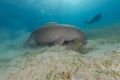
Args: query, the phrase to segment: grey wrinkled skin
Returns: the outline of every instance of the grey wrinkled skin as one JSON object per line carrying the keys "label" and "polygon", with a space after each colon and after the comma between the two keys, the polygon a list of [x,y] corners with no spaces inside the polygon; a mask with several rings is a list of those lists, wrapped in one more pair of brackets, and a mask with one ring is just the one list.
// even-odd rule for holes
{"label": "grey wrinkled skin", "polygon": [[30,47],[39,47],[46,46],[61,45],[72,45],[76,43],[77,42],[83,43],[81,44],[84,45],[88,42],[87,41],[86,36],[81,30],[70,25],[59,24],[55,23],[49,23],[39,28],[32,32],[28,40],[26,45]]}

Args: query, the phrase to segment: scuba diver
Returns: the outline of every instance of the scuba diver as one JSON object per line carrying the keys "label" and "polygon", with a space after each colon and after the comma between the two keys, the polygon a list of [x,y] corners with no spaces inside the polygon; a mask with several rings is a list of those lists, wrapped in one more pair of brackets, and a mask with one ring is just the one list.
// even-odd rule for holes
{"label": "scuba diver", "polygon": [[85,22],[87,24],[92,24],[99,21],[101,17],[102,13],[99,13],[97,14],[92,18],[88,21],[87,19]]}

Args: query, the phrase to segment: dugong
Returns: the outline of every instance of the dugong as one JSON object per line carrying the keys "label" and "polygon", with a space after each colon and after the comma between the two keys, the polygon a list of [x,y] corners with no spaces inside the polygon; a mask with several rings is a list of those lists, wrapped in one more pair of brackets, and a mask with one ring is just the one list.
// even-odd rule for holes
{"label": "dugong", "polygon": [[48,23],[39,28],[32,32],[27,42],[27,46],[34,47],[46,46],[61,45],[67,45],[65,46],[70,45],[75,45],[80,47],[81,46],[85,45],[87,43],[87,39],[85,33],[83,32],[79,29],[71,25],[60,24],[53,22],[52,23]]}

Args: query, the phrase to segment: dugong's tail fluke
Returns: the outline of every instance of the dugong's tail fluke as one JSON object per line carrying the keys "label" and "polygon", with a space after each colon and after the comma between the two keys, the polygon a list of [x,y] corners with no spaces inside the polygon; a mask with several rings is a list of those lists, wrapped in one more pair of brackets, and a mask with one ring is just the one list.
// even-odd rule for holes
{"label": "dugong's tail fluke", "polygon": [[29,47],[29,43],[31,39],[29,36],[25,42],[24,47],[26,47],[24,48]]}
{"label": "dugong's tail fluke", "polygon": [[33,34],[31,34],[27,39],[24,45],[24,47],[31,47],[36,46],[36,43],[35,43]]}

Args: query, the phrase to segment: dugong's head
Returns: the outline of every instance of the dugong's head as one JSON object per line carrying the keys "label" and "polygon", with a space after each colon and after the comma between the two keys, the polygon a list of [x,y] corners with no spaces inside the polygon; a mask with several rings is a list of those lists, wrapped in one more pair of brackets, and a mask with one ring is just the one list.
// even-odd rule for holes
{"label": "dugong's head", "polygon": [[[76,34],[75,35],[72,35],[68,37],[74,37],[74,38],[71,38],[71,40],[68,40],[66,39],[66,41],[64,41],[63,45],[67,45],[68,48],[70,48],[70,49],[79,50],[79,49],[82,49],[87,44],[87,37],[86,36],[86,34],[82,31],[80,29],[74,27],[74,29],[71,31]],[[75,30],[75,31],[74,31]],[[69,39],[70,39],[70,38]]]}

